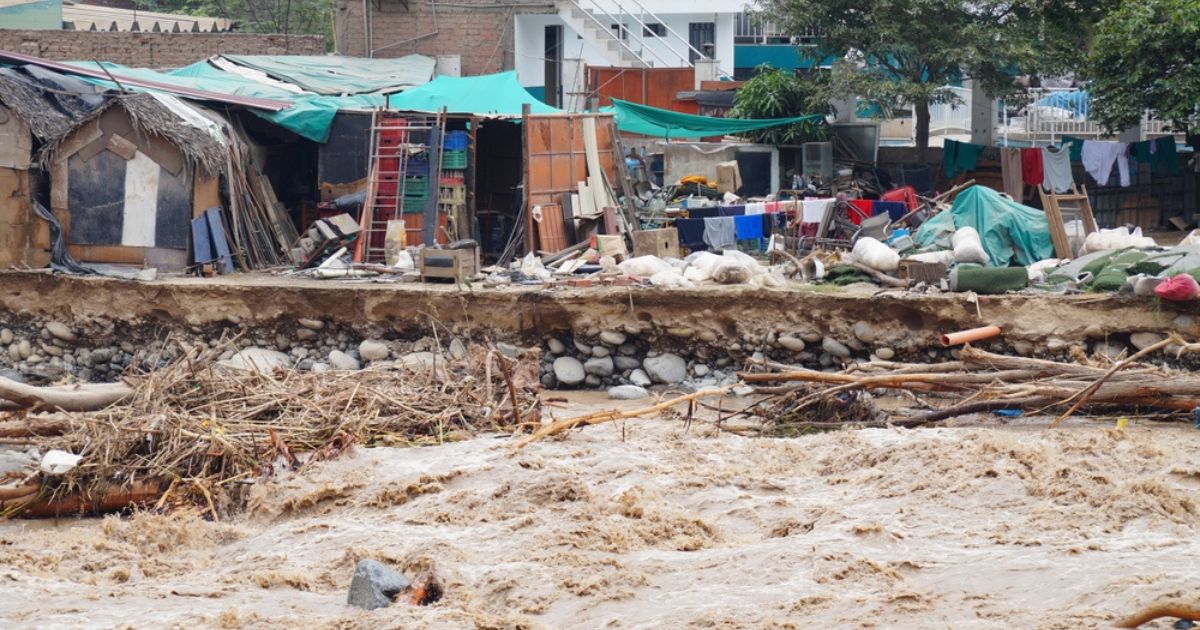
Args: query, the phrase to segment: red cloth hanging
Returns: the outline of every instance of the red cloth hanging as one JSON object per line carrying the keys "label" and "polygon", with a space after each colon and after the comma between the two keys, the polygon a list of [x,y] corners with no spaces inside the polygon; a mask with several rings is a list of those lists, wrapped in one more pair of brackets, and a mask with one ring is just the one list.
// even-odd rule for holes
{"label": "red cloth hanging", "polygon": [[1021,158],[1022,174],[1023,180],[1026,185],[1039,186],[1043,184],[1043,163],[1042,150],[1039,148],[1023,148],[1021,151]]}
{"label": "red cloth hanging", "polygon": [[873,200],[856,199],[849,201],[851,208],[848,213],[850,221],[855,225],[859,225],[861,221],[872,216],[873,210]]}

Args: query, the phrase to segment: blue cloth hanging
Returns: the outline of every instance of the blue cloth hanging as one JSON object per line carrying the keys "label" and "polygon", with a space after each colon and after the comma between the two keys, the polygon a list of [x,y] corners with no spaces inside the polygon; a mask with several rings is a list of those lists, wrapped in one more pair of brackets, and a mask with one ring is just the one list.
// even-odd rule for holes
{"label": "blue cloth hanging", "polygon": [[764,221],[760,215],[750,215],[748,216],[734,216],[734,222],[736,239],[740,241],[745,240],[758,240],[763,238],[763,229]]}
{"label": "blue cloth hanging", "polygon": [[678,234],[680,245],[692,250],[706,250],[708,246],[704,239],[705,225],[705,219],[701,218],[676,219],[675,224]]}

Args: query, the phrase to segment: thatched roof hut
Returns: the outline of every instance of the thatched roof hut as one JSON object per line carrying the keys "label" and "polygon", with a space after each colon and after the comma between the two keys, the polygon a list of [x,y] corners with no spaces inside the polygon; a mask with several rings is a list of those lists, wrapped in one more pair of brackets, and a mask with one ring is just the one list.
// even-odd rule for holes
{"label": "thatched roof hut", "polygon": [[217,187],[218,176],[224,172],[228,153],[219,124],[198,109],[169,95],[140,93],[113,95],[108,102],[78,122],[68,132],[46,143],[41,156],[51,175],[51,210],[65,227],[70,253],[81,261],[133,264],[180,270],[187,265],[191,219],[206,208],[221,205]]}

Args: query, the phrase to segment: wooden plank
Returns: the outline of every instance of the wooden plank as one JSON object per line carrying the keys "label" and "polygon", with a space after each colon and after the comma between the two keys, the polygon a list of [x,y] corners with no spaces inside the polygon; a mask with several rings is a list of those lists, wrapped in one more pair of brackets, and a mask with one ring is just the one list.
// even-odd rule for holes
{"label": "wooden plank", "polygon": [[547,252],[557,252],[566,248],[568,244],[564,226],[561,206],[554,204],[541,205],[540,220],[535,216],[537,224],[540,249]]}
{"label": "wooden plank", "polygon": [[120,156],[126,160],[132,160],[137,152],[137,145],[122,136],[118,134],[112,134],[107,136],[107,140],[104,147]]}
{"label": "wooden plank", "polygon": [[77,260],[83,262],[99,262],[117,264],[145,265],[145,248],[139,247],[129,247],[117,245],[67,245],[68,252]]}
{"label": "wooden plank", "polygon": [[204,215],[209,230],[209,234],[216,257],[220,260],[224,273],[232,273],[234,269],[232,257],[227,238],[227,231],[219,207],[212,207],[205,210]]}
{"label": "wooden plank", "polygon": [[75,154],[85,161],[90,160],[100,153],[106,150],[109,136],[101,136],[81,149]]}
{"label": "wooden plank", "polygon": [[197,172],[193,179],[193,202],[192,217],[199,217],[209,208],[221,206],[219,179],[215,177],[209,177]]}
{"label": "wooden plank", "polygon": [[70,157],[94,141],[100,138],[103,134],[98,123],[93,120],[78,129],[73,133],[60,145],[55,153],[54,162],[64,162]]}
{"label": "wooden plank", "polygon": [[582,122],[583,140],[588,173],[587,177],[588,187],[592,193],[595,207],[601,209],[614,206],[615,204],[608,195],[607,188],[603,183],[602,169],[597,145],[595,121],[594,117],[583,117]]}

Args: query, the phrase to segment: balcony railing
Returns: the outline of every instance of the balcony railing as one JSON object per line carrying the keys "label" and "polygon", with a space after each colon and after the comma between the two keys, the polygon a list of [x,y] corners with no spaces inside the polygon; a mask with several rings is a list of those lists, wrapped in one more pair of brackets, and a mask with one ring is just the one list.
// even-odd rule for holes
{"label": "balcony railing", "polygon": [[753,15],[744,13],[735,15],[735,44],[773,44],[814,45],[816,38],[816,31],[811,31],[797,34],[788,33],[769,20],[761,20]]}

